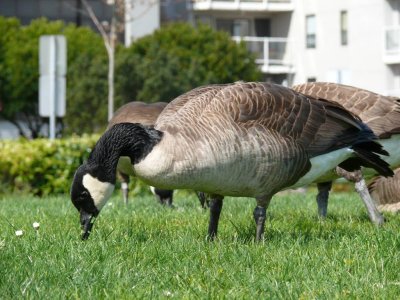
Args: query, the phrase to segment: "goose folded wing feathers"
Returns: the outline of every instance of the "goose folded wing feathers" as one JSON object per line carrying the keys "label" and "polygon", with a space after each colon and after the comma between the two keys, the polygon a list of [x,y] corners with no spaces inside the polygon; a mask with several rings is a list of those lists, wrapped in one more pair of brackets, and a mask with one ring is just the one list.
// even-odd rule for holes
{"label": "goose folded wing feathers", "polygon": [[370,127],[373,132],[380,138],[387,138],[394,134],[400,134],[400,98],[384,96],[368,91],[354,87],[340,84],[321,82],[309,83],[293,86],[292,89],[305,95],[320,99],[327,99],[338,103],[357,116]]}
{"label": "goose folded wing feathers", "polygon": [[[372,140],[374,136],[359,119],[335,103],[323,100],[317,101],[278,85],[263,83],[241,83],[231,84],[233,85],[218,86],[218,92],[209,95],[204,101],[204,115],[209,118],[214,116],[219,119],[228,118],[225,124],[234,124],[241,130],[254,130],[262,128],[268,133],[272,131],[282,137],[289,139],[303,147],[311,157],[329,152],[337,149]],[[228,110],[228,114],[223,114],[224,110]],[[359,134],[362,129],[365,135]],[[215,120],[208,120],[210,124]]]}
{"label": "goose folded wing feathers", "polygon": [[371,195],[378,205],[399,204],[400,200],[400,167],[394,171],[394,176],[389,178],[381,177],[377,177],[372,180],[368,185],[368,189]]}

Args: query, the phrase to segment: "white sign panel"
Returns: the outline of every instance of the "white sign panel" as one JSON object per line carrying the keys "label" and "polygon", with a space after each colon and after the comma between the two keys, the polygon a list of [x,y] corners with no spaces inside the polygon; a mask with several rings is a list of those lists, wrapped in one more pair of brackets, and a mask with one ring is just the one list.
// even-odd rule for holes
{"label": "white sign panel", "polygon": [[39,63],[40,67],[39,94],[39,114],[43,117],[61,117],[65,116],[66,99],[66,80],[65,76],[67,71],[66,64],[66,40],[64,36],[60,35],[45,35],[40,37]]}
{"label": "white sign panel", "polygon": [[[41,75],[39,82],[39,115],[43,117],[49,117],[52,111],[52,107],[50,104],[50,100],[53,96],[52,89],[49,88],[49,83],[52,79],[54,82],[54,76],[46,75]],[[65,116],[66,108],[66,103],[65,99],[66,91],[66,77],[56,77],[55,85],[56,85],[55,92],[56,90],[56,96],[55,94],[57,100],[54,105],[55,105],[54,109],[56,117],[61,117]]]}
{"label": "white sign panel", "polygon": [[52,64],[54,63],[51,59],[51,52],[53,51],[53,47],[55,47],[55,70],[57,76],[66,76],[66,60],[67,62],[66,55],[66,41],[65,36],[61,35],[44,35],[40,37],[40,50],[39,54],[40,70],[40,75],[49,75],[53,72],[52,69]]}

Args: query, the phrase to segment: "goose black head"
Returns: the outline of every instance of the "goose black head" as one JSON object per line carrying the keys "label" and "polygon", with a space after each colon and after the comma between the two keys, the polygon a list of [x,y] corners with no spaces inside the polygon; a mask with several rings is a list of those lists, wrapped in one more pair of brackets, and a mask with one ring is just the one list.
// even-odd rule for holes
{"label": "goose black head", "polygon": [[132,163],[136,163],[143,159],[162,138],[162,133],[152,128],[133,123],[120,123],[113,126],[103,134],[97,142],[89,156],[87,161],[80,166],[77,170],[74,177],[71,188],[71,200],[80,213],[83,232],[82,239],[87,239],[90,233],[95,218],[110,197],[114,189],[116,180],[116,173],[118,161],[121,156],[126,156],[130,157]]}
{"label": "goose black head", "polygon": [[110,197],[114,189],[114,184],[100,179],[102,177],[95,174],[99,173],[95,168],[91,168],[86,162],[77,169],[75,174],[71,188],[71,201],[80,213],[80,221],[83,231],[82,240],[85,240],[89,237],[95,218]]}

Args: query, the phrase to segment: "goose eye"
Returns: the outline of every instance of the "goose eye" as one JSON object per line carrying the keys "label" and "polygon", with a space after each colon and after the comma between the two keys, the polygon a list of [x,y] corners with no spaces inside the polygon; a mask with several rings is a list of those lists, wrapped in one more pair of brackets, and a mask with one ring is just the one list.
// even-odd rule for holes
{"label": "goose eye", "polygon": [[84,191],[80,194],[79,199],[81,200],[85,200],[89,195],[90,194],[86,191]]}

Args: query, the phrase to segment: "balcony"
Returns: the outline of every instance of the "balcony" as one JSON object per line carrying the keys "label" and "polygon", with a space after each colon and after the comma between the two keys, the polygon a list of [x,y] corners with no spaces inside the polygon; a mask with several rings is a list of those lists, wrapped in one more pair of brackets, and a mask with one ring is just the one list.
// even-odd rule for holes
{"label": "balcony", "polygon": [[248,36],[246,37],[233,37],[234,40],[238,42],[243,41],[246,43],[248,50],[256,56],[256,62],[260,67],[260,68],[263,73],[274,74],[280,74],[293,73],[294,71],[293,63],[289,48],[290,50],[288,38],[268,37],[258,37]]}
{"label": "balcony", "polygon": [[212,10],[217,11],[240,11],[257,12],[262,11],[267,12],[286,12],[294,10],[294,0],[193,0],[193,11],[208,11]]}
{"label": "balcony", "polygon": [[400,89],[393,89],[391,90],[387,90],[385,95],[388,96],[399,98],[400,98]]}
{"label": "balcony", "polygon": [[385,29],[384,52],[384,62],[387,64],[399,64],[400,62],[400,26],[395,26],[397,27],[390,27]]}

